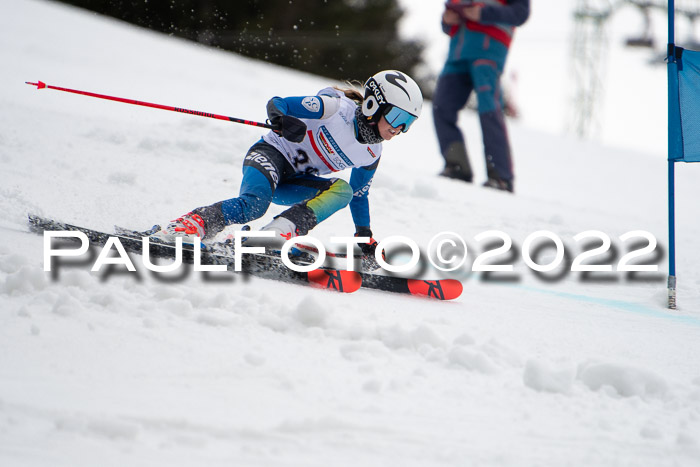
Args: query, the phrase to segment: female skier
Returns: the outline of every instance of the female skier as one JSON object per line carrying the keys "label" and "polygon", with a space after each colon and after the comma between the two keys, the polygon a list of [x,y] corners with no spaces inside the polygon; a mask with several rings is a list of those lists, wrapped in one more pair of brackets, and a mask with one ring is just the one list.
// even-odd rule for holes
{"label": "female skier", "polygon": [[[405,132],[420,115],[423,99],[419,86],[407,75],[394,69],[377,73],[364,83],[364,95],[355,89],[326,88],[311,96],[272,98],[267,105],[267,113],[273,129],[250,148],[244,160],[242,181],[239,196],[195,209],[170,223],[155,235],[171,241],[177,236],[211,238],[228,225],[247,223],[264,215],[271,203],[291,206],[261,230],[271,230],[285,239],[306,234],[319,223],[349,204],[357,237],[371,237],[368,192],[380,159],[383,141],[390,140],[401,132]],[[334,173],[351,167],[350,183],[335,177],[325,178],[318,176]],[[373,240],[361,246],[365,254],[371,254],[377,243]]]}

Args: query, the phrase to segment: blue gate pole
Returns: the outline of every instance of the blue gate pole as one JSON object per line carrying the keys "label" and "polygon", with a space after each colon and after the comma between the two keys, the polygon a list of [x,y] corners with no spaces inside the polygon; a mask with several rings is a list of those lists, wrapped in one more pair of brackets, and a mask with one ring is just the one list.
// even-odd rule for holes
{"label": "blue gate pole", "polygon": [[[675,158],[673,152],[675,148],[672,143],[672,135],[674,130],[679,131],[671,128],[673,119],[671,118],[672,106],[672,99],[677,99],[672,90],[671,81],[669,81],[668,86],[668,220],[669,242],[669,273],[667,286],[668,288],[668,309],[676,309],[676,287],[675,254]],[[667,59],[668,75],[669,80],[674,79],[672,73],[676,68],[671,64],[675,61],[675,53],[674,14],[675,16],[674,0],[668,0],[668,55]]]}
{"label": "blue gate pole", "polygon": [[676,309],[676,283],[675,260],[675,202],[674,198],[675,184],[675,170],[674,161],[668,160],[668,184],[669,188],[668,201],[669,218],[668,216],[669,227],[669,273],[667,287],[668,285],[668,309]]}

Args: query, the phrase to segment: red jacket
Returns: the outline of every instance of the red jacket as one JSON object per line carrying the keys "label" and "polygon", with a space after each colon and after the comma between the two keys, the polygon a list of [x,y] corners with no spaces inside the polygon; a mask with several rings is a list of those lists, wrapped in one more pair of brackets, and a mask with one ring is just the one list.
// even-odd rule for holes
{"label": "red jacket", "polygon": [[511,42],[515,28],[523,24],[529,16],[529,0],[482,0],[478,2],[455,0],[448,0],[445,7],[460,13],[460,7],[478,5],[482,6],[480,22],[475,22],[463,18],[464,24],[449,26],[443,24],[443,28],[451,37],[457,34],[460,27],[465,26],[468,30],[482,33],[508,46]]}

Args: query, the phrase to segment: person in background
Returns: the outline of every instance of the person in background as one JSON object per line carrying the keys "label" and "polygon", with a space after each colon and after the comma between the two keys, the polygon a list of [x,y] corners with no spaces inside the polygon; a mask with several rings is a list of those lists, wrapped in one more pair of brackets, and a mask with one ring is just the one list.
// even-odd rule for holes
{"label": "person in background", "polygon": [[[415,81],[401,71],[387,70],[375,74],[365,82],[363,92],[349,88],[326,87],[313,96],[274,97],[267,103],[267,112],[272,129],[249,149],[243,162],[243,178],[238,196],[196,209],[169,223],[153,236],[171,242],[180,236],[192,241],[195,236],[208,241],[229,225],[244,224],[264,216],[271,203],[291,206],[262,229],[273,231],[279,240],[305,235],[318,224],[339,210],[349,205],[357,237],[369,237],[370,242],[360,244],[365,256],[372,256],[377,243],[372,237],[368,197],[369,190],[382,153],[382,143],[407,132],[422,110],[423,96]],[[349,183],[333,174],[351,168]]]}
{"label": "person in background", "polygon": [[500,81],[515,27],[524,24],[528,17],[530,10],[529,0],[483,0],[479,2],[461,2],[457,0],[448,0],[442,18],[443,31],[450,36],[448,57],[438,80],[433,98],[433,109],[434,123],[441,153],[445,160],[445,166],[440,175],[472,183],[473,175],[463,135],[457,124],[459,111],[465,106],[472,91],[476,92],[478,103],[478,111],[482,133],[488,179],[483,186],[514,192],[514,178],[510,146],[503,111],[503,98]]}

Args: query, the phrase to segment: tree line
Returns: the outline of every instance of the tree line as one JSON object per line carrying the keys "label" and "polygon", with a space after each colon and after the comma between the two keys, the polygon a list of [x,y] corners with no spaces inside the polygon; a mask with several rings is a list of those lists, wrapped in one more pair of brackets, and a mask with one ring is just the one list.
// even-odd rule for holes
{"label": "tree line", "polygon": [[396,0],[236,0],[60,0],[66,3],[116,18],[140,26],[280,65],[343,81],[362,81],[382,69],[399,69],[413,76],[416,69],[422,63],[421,56],[424,46],[420,42],[399,37],[398,26],[403,12]]}

